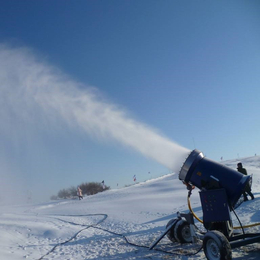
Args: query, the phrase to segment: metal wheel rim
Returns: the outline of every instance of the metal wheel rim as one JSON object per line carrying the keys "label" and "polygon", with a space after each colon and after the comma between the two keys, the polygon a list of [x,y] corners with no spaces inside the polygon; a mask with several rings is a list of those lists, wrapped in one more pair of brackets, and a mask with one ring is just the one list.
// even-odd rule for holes
{"label": "metal wheel rim", "polygon": [[215,260],[220,260],[220,251],[218,246],[215,240],[211,239],[209,239],[206,244],[207,257],[208,255],[209,259],[213,260],[217,259]]}
{"label": "metal wheel rim", "polygon": [[190,242],[191,241],[191,237],[190,228],[188,225],[184,227],[181,232],[182,236],[182,237],[185,241]]}

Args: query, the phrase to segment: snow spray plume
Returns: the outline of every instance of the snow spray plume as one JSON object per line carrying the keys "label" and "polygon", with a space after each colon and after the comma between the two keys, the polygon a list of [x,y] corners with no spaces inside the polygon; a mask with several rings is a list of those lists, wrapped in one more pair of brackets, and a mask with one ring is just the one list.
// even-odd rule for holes
{"label": "snow spray plume", "polygon": [[34,132],[38,129],[47,128],[50,124],[54,126],[67,124],[70,127],[76,127],[98,138],[111,139],[115,140],[138,151],[144,155],[153,159],[172,170],[179,170],[181,164],[184,160],[189,152],[188,150],[162,136],[148,126],[129,117],[125,111],[113,104],[106,101],[102,101],[96,91],[70,79],[56,68],[44,62],[40,62],[35,55],[25,48],[11,48],[5,45],[0,45],[0,89],[1,93],[0,97],[1,123],[0,133],[3,135],[9,135],[10,127],[10,123],[19,122],[19,128],[23,124],[27,132],[34,128]]}

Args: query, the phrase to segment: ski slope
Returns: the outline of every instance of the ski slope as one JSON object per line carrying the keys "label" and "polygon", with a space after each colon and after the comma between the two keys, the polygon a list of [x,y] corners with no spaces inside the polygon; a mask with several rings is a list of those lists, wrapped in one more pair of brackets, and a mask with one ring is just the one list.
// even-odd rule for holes
{"label": "ski slope", "polygon": [[[37,204],[15,205],[1,205],[0,210],[0,259],[7,260],[34,259],[43,259],[47,260],[58,259],[66,260],[101,259],[190,259],[206,259],[203,250],[199,251],[202,243],[183,245],[171,242],[165,237],[153,250],[149,250],[149,246],[162,234],[168,221],[176,216],[177,211],[188,212],[187,199],[187,190],[178,178],[178,174],[169,174],[159,178],[116,190],[111,190],[91,196],[86,197],[82,200],[73,199],[53,201]],[[235,211],[243,225],[260,222],[260,156],[239,159],[250,174],[253,174],[253,183],[252,190],[255,196],[255,200],[242,203]],[[260,259],[260,246],[258,243],[232,250],[233,259]],[[198,189],[194,189],[191,199],[191,204],[194,211],[198,216],[202,218]],[[239,160],[222,161],[222,163],[234,169]],[[252,232],[259,232],[259,226],[245,230]],[[240,225],[232,212],[234,226]],[[200,223],[196,223],[199,228],[204,229]]]}

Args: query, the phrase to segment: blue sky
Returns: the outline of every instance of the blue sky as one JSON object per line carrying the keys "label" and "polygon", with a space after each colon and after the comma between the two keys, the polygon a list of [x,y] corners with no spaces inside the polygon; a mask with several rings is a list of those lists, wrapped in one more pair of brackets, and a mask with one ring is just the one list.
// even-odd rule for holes
{"label": "blue sky", "polygon": [[[118,111],[125,111],[127,117],[158,131],[163,136],[190,150],[197,148],[212,160],[229,159],[260,154],[259,145],[260,122],[258,118],[260,91],[259,85],[260,79],[260,5],[258,1],[118,1],[66,1],[12,1],[2,1],[0,13],[0,43],[5,45],[4,51],[25,48],[24,55],[34,56],[35,62],[44,63],[47,68],[55,68],[54,73],[61,74],[74,82],[80,92],[93,88],[98,100],[115,105]],[[59,189],[90,181],[103,181],[113,188],[133,183],[133,174],[139,181],[171,172],[168,168],[111,138],[102,138],[81,130],[70,127],[58,120],[53,123],[43,123],[48,115],[30,117],[30,123],[18,114],[23,113],[23,106],[13,105],[16,115],[10,124],[9,135],[1,133],[1,160],[16,181],[23,181],[33,190],[44,188],[48,196],[56,193]],[[19,103],[18,91],[2,81],[1,85],[8,89],[13,104]]]}

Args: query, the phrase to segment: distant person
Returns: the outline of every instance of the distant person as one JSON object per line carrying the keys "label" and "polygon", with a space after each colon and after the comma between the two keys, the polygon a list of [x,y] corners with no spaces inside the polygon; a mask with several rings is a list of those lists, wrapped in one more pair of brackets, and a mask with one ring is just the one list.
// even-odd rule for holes
{"label": "distant person", "polygon": [[78,200],[83,199],[82,192],[81,188],[78,186],[77,189],[77,194],[79,198],[80,199]]}
{"label": "distant person", "polygon": [[103,191],[105,189],[105,185],[104,180],[100,183],[102,183]]}
{"label": "distant person", "polygon": [[[254,197],[254,196],[251,191],[251,186],[248,184],[250,183],[248,183],[245,188],[245,189],[244,193],[243,191],[244,201],[248,201],[247,195],[251,195],[250,196],[253,201]],[[244,167],[243,169],[243,166],[241,162],[240,161],[237,165],[237,170],[241,173],[245,175],[247,175],[247,171]]]}

